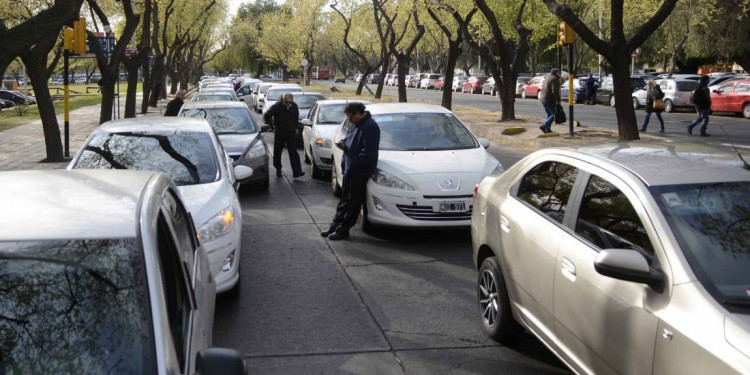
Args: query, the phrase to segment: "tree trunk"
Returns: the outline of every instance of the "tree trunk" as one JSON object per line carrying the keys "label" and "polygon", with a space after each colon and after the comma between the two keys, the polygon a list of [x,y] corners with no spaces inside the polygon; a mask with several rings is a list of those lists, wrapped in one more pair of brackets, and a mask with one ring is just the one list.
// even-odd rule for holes
{"label": "tree trunk", "polygon": [[501,87],[497,88],[500,95],[501,107],[502,112],[500,122],[506,121],[515,120],[515,86],[516,78],[511,77],[513,82],[504,82]]}
{"label": "tree trunk", "polygon": [[461,52],[460,42],[450,42],[446,64],[444,78],[444,83],[441,104],[445,109],[451,110],[453,89],[451,89],[457,60]]}
{"label": "tree trunk", "polygon": [[288,70],[286,66],[281,66],[282,74],[282,78],[283,82],[288,82],[289,78],[288,74]]}
{"label": "tree trunk", "polygon": [[178,85],[180,80],[180,77],[178,73],[170,69],[169,74],[168,72],[171,81],[170,86],[170,93],[171,95],[175,95],[178,89]]}
{"label": "tree trunk", "polygon": [[[381,97],[387,74],[386,75],[387,70],[388,69],[382,69],[382,71],[380,75],[379,76],[378,85],[376,89],[375,97],[376,99],[380,99]],[[387,68],[387,63],[391,58],[390,54],[386,54],[386,55],[383,59],[383,65],[380,65],[386,68]]]}
{"label": "tree trunk", "polygon": [[[629,59],[625,58],[610,59],[611,64],[614,88],[615,106],[616,115],[618,122],[619,140],[639,140],[639,135],[637,121],[632,103],[632,93],[630,83],[630,68]],[[630,52],[624,44],[621,48],[617,48],[615,53],[620,56],[630,56]]]}
{"label": "tree trunk", "polygon": [[116,69],[111,69],[109,68],[102,72],[102,77],[103,83],[101,86],[101,94],[102,100],[100,108],[100,114],[99,125],[112,120],[113,113],[114,93],[114,88],[115,84],[119,78],[119,75]]}
{"label": "tree trunk", "polygon": [[396,57],[398,65],[397,64],[398,84],[398,99],[400,103],[407,103],[407,96],[406,83],[404,81],[409,69],[409,56],[404,54],[397,54]]}
{"label": "tree trunk", "polygon": [[27,69],[28,78],[30,79],[37,101],[37,107],[42,124],[44,136],[46,152],[47,156],[46,161],[53,162],[58,162],[63,161],[63,149],[59,126],[56,115],[55,110],[48,86],[45,63],[46,65],[47,54],[54,44],[54,39],[50,47],[40,51],[27,51],[21,54],[21,58]]}
{"label": "tree trunk", "polygon": [[126,66],[128,74],[127,78],[128,86],[126,94],[126,98],[124,114],[125,118],[136,118],[136,101],[138,78],[138,64],[130,64]]}
{"label": "tree trunk", "polygon": [[150,68],[148,62],[147,62],[142,65],[144,79],[142,85],[141,114],[146,114],[148,110],[149,99],[151,90],[151,79],[150,74],[151,76]]}

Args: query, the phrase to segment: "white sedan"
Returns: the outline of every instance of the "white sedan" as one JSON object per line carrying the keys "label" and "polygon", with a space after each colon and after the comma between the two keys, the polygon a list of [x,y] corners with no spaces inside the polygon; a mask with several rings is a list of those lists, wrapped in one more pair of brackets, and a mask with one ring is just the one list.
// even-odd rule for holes
{"label": "white sedan", "polygon": [[206,120],[178,117],[160,117],[119,120],[103,124],[94,131],[71,162],[67,169],[117,169],[162,171],[173,180],[192,216],[199,240],[205,249],[208,256],[211,271],[216,281],[216,292],[227,292],[235,297],[239,292],[242,215],[236,189],[239,180],[250,177],[253,169],[241,165],[232,167],[232,161],[223,150],[218,139],[211,126]]}
{"label": "white sedan", "polygon": [[[366,108],[380,127],[381,135],[377,171],[368,182],[366,200],[363,211],[363,229],[368,230],[374,225],[405,227],[457,227],[470,225],[474,188],[484,177],[500,174],[503,170],[501,164],[484,149],[489,146],[489,140],[476,138],[451,111],[436,105],[408,103],[367,104]],[[335,194],[340,193],[340,187],[343,182],[341,169],[342,151],[332,146],[333,154],[332,186]],[[339,128],[333,140],[334,144],[343,138],[352,125],[347,119]]]}
{"label": "white sedan", "polygon": [[369,104],[369,101],[349,100],[318,100],[308,114],[307,118],[301,120],[300,122],[304,127],[302,135],[303,141],[304,157],[305,163],[312,163],[312,178],[322,178],[324,171],[330,171],[332,168],[332,157],[331,153],[332,141],[336,132],[341,126],[346,117],[344,110],[347,104],[351,102],[360,102],[364,104]]}

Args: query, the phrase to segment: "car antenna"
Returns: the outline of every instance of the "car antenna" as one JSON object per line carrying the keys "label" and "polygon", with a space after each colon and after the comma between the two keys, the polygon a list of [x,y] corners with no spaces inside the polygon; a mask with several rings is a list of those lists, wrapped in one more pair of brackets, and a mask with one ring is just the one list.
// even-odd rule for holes
{"label": "car antenna", "polygon": [[728,138],[732,147],[737,154],[739,158],[743,163],[743,168],[747,170],[750,170],[750,165],[743,157],[731,138],[725,130],[723,126],[719,126],[719,127],[722,131]]}

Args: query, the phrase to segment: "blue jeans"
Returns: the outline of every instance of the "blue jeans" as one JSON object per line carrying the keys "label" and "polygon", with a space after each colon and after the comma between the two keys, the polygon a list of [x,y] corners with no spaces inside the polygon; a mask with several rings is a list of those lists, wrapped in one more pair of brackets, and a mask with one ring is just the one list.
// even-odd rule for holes
{"label": "blue jeans", "polygon": [[555,117],[556,105],[558,104],[554,101],[542,101],[542,104],[545,110],[545,111],[547,118],[545,122],[544,122],[542,126],[548,129],[550,129]]}
{"label": "blue jeans", "polygon": [[692,130],[696,126],[702,121],[702,125],[700,129],[701,134],[705,134],[706,132],[709,119],[710,108],[703,109],[696,107],[696,112],[698,113],[698,117],[687,127]]}
{"label": "blue jeans", "polygon": [[661,126],[661,130],[664,130],[664,122],[661,116],[660,112],[646,112],[646,117],[642,127],[642,129],[646,130],[649,123],[649,122],[651,114],[654,113],[659,121]]}

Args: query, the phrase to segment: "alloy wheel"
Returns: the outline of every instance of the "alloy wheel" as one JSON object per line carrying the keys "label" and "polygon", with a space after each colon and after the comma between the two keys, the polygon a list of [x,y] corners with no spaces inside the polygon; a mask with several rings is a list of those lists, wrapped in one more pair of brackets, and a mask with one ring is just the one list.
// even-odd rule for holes
{"label": "alloy wheel", "polygon": [[750,103],[746,103],[743,107],[743,112],[742,112],[744,117],[750,119]]}
{"label": "alloy wheel", "polygon": [[497,300],[498,293],[496,287],[495,276],[490,270],[486,270],[482,273],[481,282],[479,286],[480,300],[480,308],[482,312],[483,319],[485,324],[490,327],[494,327],[497,322],[499,308]]}

